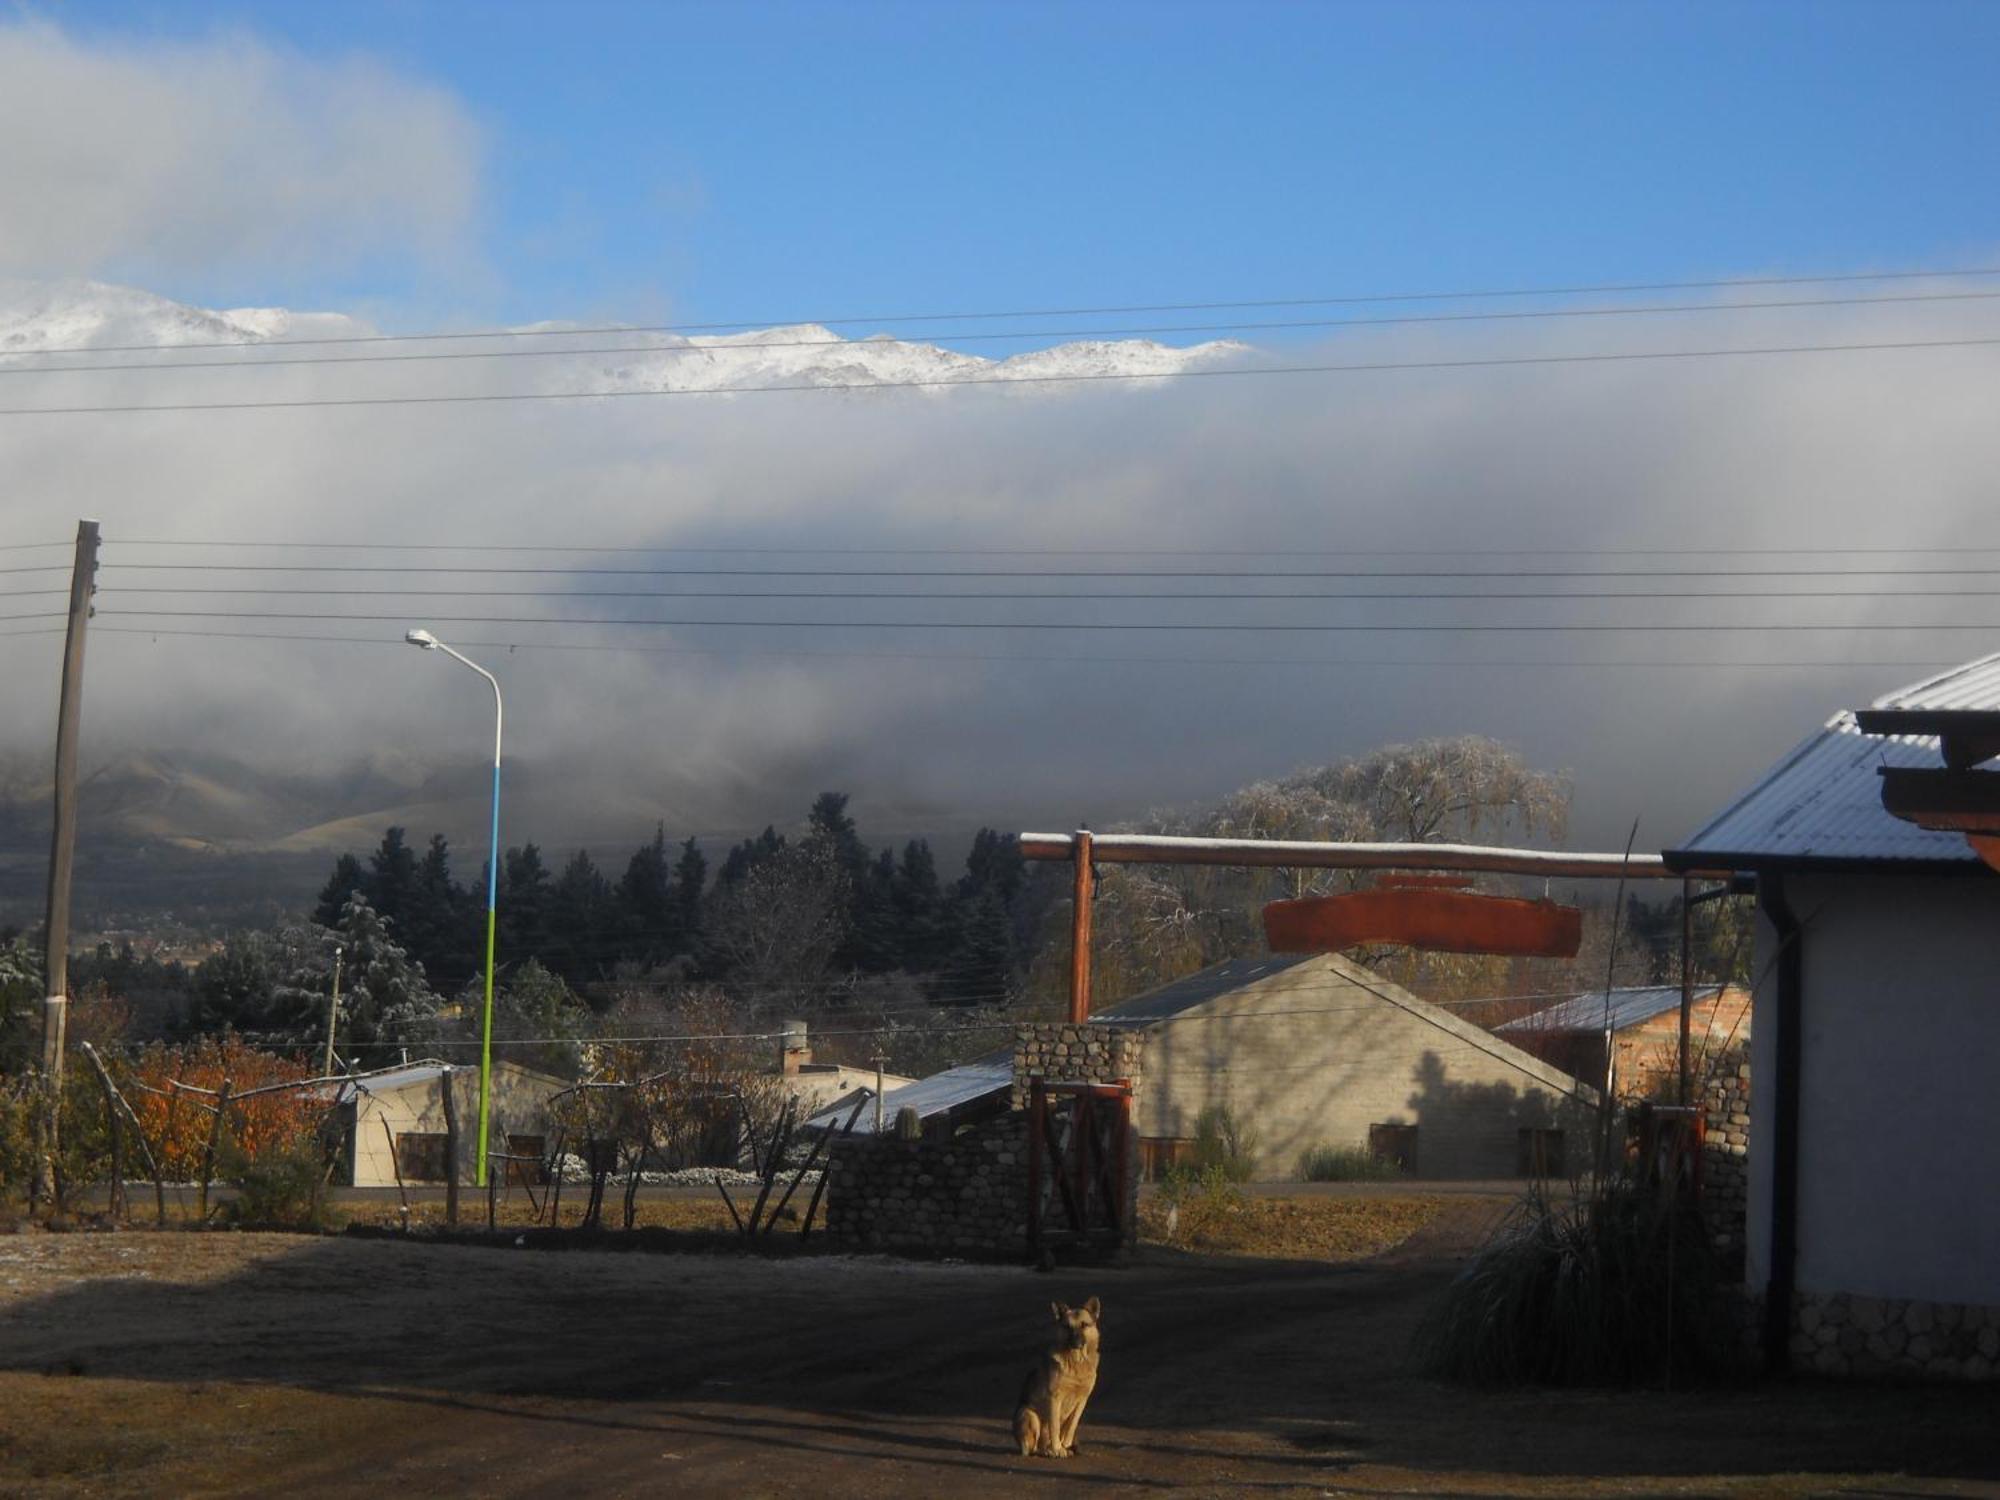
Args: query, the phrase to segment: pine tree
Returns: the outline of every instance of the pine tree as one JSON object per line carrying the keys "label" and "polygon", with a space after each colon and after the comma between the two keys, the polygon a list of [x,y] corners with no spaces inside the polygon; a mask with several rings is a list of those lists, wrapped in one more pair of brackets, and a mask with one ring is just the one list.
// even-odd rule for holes
{"label": "pine tree", "polygon": [[568,862],[552,888],[549,901],[549,940],[545,962],[571,984],[580,983],[614,958],[607,948],[612,902],[612,888],[586,852],[579,850]]}
{"label": "pine tree", "polygon": [[359,892],[346,904],[338,936],[345,953],[339,1036],[342,1045],[364,1049],[369,1062],[385,1061],[389,1047],[433,1044],[438,1040],[440,1003],[421,968],[391,936],[391,924]]}
{"label": "pine tree", "polygon": [[616,889],[622,956],[648,963],[677,951],[679,934],[676,919],[679,910],[673,898],[672,879],[663,825],[657,825],[654,837],[634,853]]}
{"label": "pine tree", "polygon": [[548,940],[548,908],[551,895],[549,873],[535,844],[529,843],[517,849],[507,849],[503,860],[501,888],[498,901],[499,943],[503,961],[511,964],[539,953]]}
{"label": "pine tree", "polygon": [[906,843],[892,881],[892,896],[900,938],[898,958],[901,967],[916,974],[934,971],[943,961],[949,935],[943,898],[933,854],[926,840],[916,839]]}
{"label": "pine tree", "polygon": [[696,952],[700,946],[701,913],[706,877],[707,862],[694,838],[690,837],[683,844],[673,872],[673,898],[680,930],[680,952]]}
{"label": "pine tree", "polygon": [[338,858],[332,875],[319,894],[313,914],[314,924],[331,929],[338,926],[342,912],[349,897],[365,883],[366,875],[360,862],[352,853],[343,853]]}
{"label": "pine tree", "polygon": [[467,894],[452,879],[448,843],[442,834],[434,834],[421,860],[399,931],[411,956],[420,962],[441,988],[454,989],[478,967],[481,949],[475,914]]}
{"label": "pine tree", "polygon": [[381,843],[370,858],[369,871],[362,885],[369,904],[376,912],[391,921],[400,923],[408,912],[418,879],[418,859],[406,840],[406,829],[400,826],[392,826],[386,830]]}

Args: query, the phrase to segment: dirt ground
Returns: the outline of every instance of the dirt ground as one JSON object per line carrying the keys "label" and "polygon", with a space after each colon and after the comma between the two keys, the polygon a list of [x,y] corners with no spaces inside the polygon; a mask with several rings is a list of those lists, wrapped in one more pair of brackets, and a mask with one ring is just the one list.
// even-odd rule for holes
{"label": "dirt ground", "polygon": [[[933,1496],[1200,1495],[2000,1495],[2000,1392],[1780,1382],[1706,1393],[1465,1392],[1421,1379],[1407,1359],[1412,1325],[1499,1207],[1470,1197],[1447,1204],[1398,1249],[1356,1262],[1216,1258],[1150,1248],[1132,1265],[1041,1274],[1014,1268],[823,1256],[783,1259],[450,1247],[393,1239],[145,1232],[0,1236],[0,1493],[11,1495]],[[1007,1417],[1053,1299],[1094,1295],[1105,1301],[1105,1367],[1075,1461],[1022,1460],[1007,1448]]]}

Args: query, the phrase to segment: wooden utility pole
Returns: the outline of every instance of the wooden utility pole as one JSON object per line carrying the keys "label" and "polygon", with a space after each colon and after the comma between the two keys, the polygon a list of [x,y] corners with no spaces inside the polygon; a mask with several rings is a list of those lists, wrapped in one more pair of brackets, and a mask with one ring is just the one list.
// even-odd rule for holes
{"label": "wooden utility pole", "polygon": [[45,937],[45,991],[42,1057],[43,1105],[32,1195],[38,1203],[53,1196],[54,1164],[59,1150],[63,1060],[66,1040],[67,978],[71,886],[75,846],[78,749],[86,631],[91,609],[99,541],[99,524],[93,520],[79,520],[74,556],[59,709],[54,782],[52,847],[47,890]]}
{"label": "wooden utility pole", "polygon": [[344,948],[337,946],[335,950],[322,1075],[332,1077],[335,1061],[334,1046]]}

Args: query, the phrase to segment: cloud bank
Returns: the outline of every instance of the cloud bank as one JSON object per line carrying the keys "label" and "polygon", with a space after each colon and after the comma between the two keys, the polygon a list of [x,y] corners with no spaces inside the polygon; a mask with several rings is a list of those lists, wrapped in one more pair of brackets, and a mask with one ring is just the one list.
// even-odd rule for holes
{"label": "cloud bank", "polygon": [[[2000,547],[1986,491],[2000,456],[1989,400],[2000,352],[1966,349],[1217,379],[1153,385],[644,398],[595,402],[28,418],[0,420],[11,538],[61,536],[79,513],[105,522],[104,628],[92,641],[89,753],[202,746],[282,768],[392,753],[476,764],[488,722],[483,683],[397,644],[405,624],[426,624],[492,666],[508,685],[510,746],[563,793],[522,810],[510,833],[565,846],[663,816],[671,831],[726,834],[797,813],[820,787],[846,787],[872,833],[1104,822],[1405,737],[1487,732],[1578,778],[1578,840],[1617,845],[1637,815],[1642,848],[1677,839],[1824,716],[1946,662],[2000,647],[2000,630],[1889,632],[1873,625],[2000,621],[1982,598],[1875,597],[1881,589],[1983,590],[1981,577],[1705,577],[1750,568],[1980,567],[2000,556],[1578,556],[1583,549]],[[1716,317],[1668,326],[1374,332],[1265,358],[1295,364],[1962,337],[1979,331],[1977,303]],[[155,537],[793,549],[791,554],[469,556],[454,561],[542,567],[534,574],[156,574],[143,561],[244,561],[243,553],[166,554],[133,539]],[[467,369],[287,370],[47,379],[37,401],[266,398],[544,388],[579,378],[560,360]],[[1025,579],[852,579],[875,596],[930,589],[1063,592],[1063,600],[547,599],[541,592],[825,588],[850,581],[585,574],[583,564],[624,568],[1010,569]],[[1057,577],[1083,569],[1680,571],[1681,577],[1197,581]],[[55,639],[10,639],[0,705],[14,742],[45,744],[54,695]],[[1444,592],[1462,588],[1631,594],[1597,600],[1119,601],[1107,595],[1159,591]],[[1327,632],[1047,630],[1054,621],[1449,626],[1451,630]],[[373,621],[166,618],[167,609],[382,615]],[[806,627],[533,624],[575,617],[803,622]],[[362,644],[185,637],[170,629],[355,636]],[[266,587],[264,595],[143,594],[144,586]],[[1840,628],[1736,635],[1687,628],[1713,623]],[[1498,627],[1567,623],[1669,627],[1549,633]],[[289,556],[318,564],[422,561],[363,553]],[[1853,599],[1773,598],[1830,589],[1869,591]],[[1737,599],[1646,598],[1705,590],[1744,593]],[[477,837],[476,795],[456,831]]]}
{"label": "cloud bank", "polygon": [[61,277],[103,273],[158,282],[199,276],[208,285],[232,272],[341,272],[407,256],[438,266],[464,260],[480,194],[480,132],[462,105],[445,91],[363,60],[318,62],[242,36],[169,46],[80,39],[40,20],[0,24],[0,203],[0,276]]}

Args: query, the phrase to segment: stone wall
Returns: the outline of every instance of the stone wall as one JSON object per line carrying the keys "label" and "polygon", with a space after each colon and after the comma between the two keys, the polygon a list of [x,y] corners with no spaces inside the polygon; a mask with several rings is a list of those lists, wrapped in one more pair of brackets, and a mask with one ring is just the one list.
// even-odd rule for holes
{"label": "stone wall", "polygon": [[977,1258],[1021,1258],[1026,1242],[1026,1115],[1018,1110],[965,1127],[948,1141],[904,1140],[892,1134],[844,1137],[835,1141],[828,1167],[826,1227],[830,1236],[856,1249]]}
{"label": "stone wall", "polygon": [[1748,1151],[1750,1120],[1751,1067],[1746,1057],[1740,1062],[1727,1061],[1704,1089],[1706,1124],[1702,1170],[1704,1209],[1725,1265],[1737,1276],[1742,1274],[1748,1194]]}
{"label": "stone wall", "polygon": [[1796,1294],[1790,1352],[1795,1369],[1836,1376],[1918,1375],[1940,1379],[1992,1380],[2000,1377],[2000,1307],[1830,1294]]}
{"label": "stone wall", "polygon": [[1017,1027],[1014,1052],[1012,1108],[1026,1109],[1030,1077],[1039,1076],[1050,1082],[1107,1083],[1138,1080],[1145,1036],[1139,1031],[1096,1024],[1030,1023]]}

